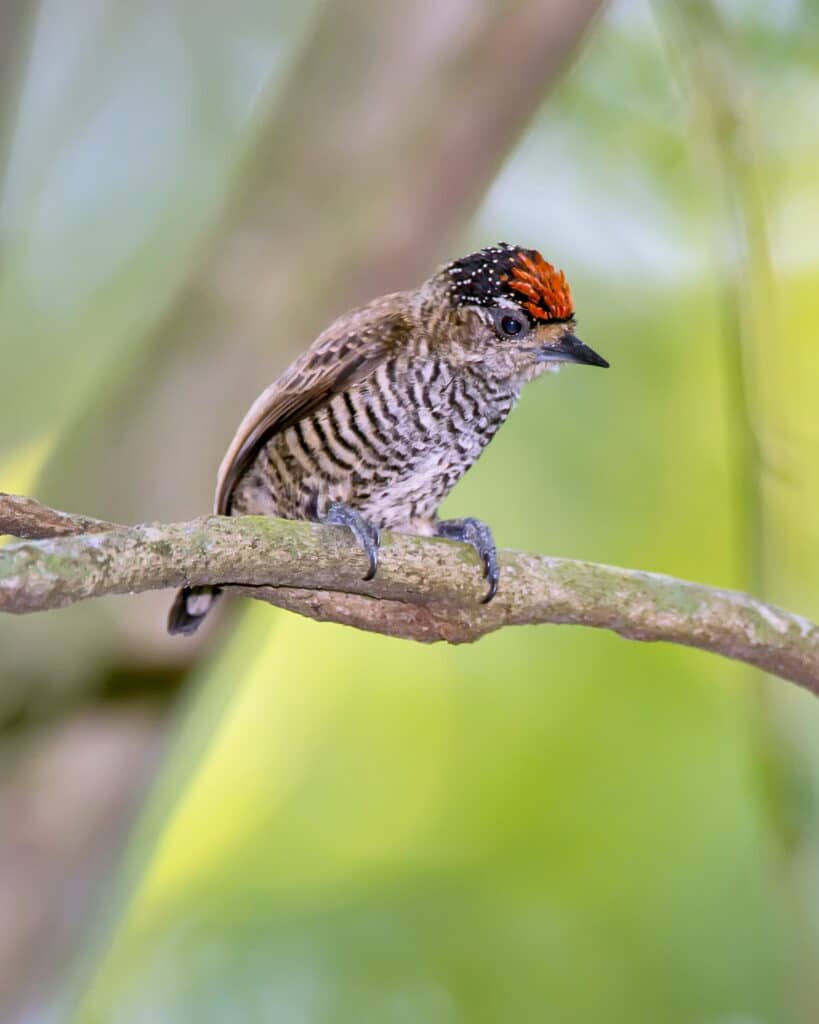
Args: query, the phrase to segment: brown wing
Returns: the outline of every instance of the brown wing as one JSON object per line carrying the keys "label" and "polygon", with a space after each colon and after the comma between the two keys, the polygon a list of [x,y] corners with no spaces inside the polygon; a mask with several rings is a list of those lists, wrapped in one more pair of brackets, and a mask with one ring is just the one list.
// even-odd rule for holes
{"label": "brown wing", "polygon": [[311,347],[259,396],[243,419],[220,466],[217,481],[215,508],[216,514],[229,514],[233,490],[260,450],[273,436],[307,416],[350,386],[369,376],[383,360],[402,343],[410,329],[404,296],[399,293],[378,300],[336,322],[318,337]]}

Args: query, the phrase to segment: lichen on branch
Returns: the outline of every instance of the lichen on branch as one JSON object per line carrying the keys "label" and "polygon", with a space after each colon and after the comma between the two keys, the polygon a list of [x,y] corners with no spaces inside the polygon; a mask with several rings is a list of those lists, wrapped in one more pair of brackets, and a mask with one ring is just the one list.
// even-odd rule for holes
{"label": "lichen on branch", "polygon": [[379,633],[421,641],[469,642],[503,626],[529,624],[572,624],[608,629],[633,640],[673,642],[705,650],[747,663],[801,685],[819,695],[819,627],[807,619],[762,602],[746,594],[684,581],[665,575],[567,559],[509,551],[500,552],[502,579],[500,592],[490,605],[479,604],[484,581],[475,554],[467,546],[437,539],[384,534],[378,577],[364,582],[365,559],[344,528],[262,517],[206,517],[183,523],[121,526],[55,511],[26,498],[0,494],[0,533],[38,538],[0,547],[0,612],[25,613],[58,608],[87,598],[190,585],[214,584],[320,620],[339,622]]}

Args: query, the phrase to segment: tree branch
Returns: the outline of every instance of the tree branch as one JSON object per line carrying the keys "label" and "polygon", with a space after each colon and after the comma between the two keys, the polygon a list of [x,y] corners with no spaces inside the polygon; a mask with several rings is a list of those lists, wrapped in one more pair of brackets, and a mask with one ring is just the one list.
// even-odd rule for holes
{"label": "tree branch", "polygon": [[[339,622],[380,633],[425,642],[469,642],[503,626],[542,623],[583,625],[609,629],[629,639],[680,643],[742,661],[802,685],[819,696],[819,627],[805,618],[765,604],[746,594],[696,584],[663,575],[572,560],[507,551],[500,552],[503,583],[491,605],[478,604],[483,588],[475,554],[467,546],[434,539],[385,534],[378,577],[363,582],[364,560],[343,528],[261,517],[207,517],[179,524],[118,526],[54,511],[25,498],[0,495],[0,531],[32,533],[32,522],[40,522],[38,535],[59,534],[51,538],[12,544],[0,549],[0,612],[25,613],[61,607],[86,598],[196,584],[226,584],[230,590],[321,620]],[[77,533],[65,535],[73,520]]]}
{"label": "tree branch", "polygon": [[118,524],[63,512],[48,507],[29,498],[0,492],[0,535],[10,535],[17,538],[32,539],[42,539],[81,534],[103,532],[119,528]]}

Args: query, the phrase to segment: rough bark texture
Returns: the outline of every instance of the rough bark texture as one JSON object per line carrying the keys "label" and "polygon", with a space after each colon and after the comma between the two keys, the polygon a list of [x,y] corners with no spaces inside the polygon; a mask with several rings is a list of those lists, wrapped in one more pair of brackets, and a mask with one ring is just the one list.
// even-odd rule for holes
{"label": "rough bark texture", "polygon": [[41,539],[88,533],[102,532],[117,528],[117,524],[55,510],[31,499],[2,493],[0,497],[0,535],[8,535],[25,539]]}
{"label": "rough bark texture", "polygon": [[[746,662],[819,693],[819,627],[803,617],[772,607],[748,595],[679,580],[663,575],[571,560],[506,551],[501,552],[502,580],[499,594],[489,606],[478,603],[484,586],[475,555],[467,546],[431,539],[385,534],[377,579],[363,581],[364,558],[344,529],[261,517],[207,517],[180,524],[115,526],[100,532],[64,536],[68,517],[23,498],[0,495],[0,526],[14,534],[18,519],[28,531],[42,509],[42,523],[55,522],[63,536],[9,545],[0,550],[0,612],[25,613],[61,607],[86,598],[195,584],[220,583],[235,591],[320,620],[340,622],[383,634],[421,641],[469,642],[503,626],[542,623],[583,625],[610,629],[629,639],[682,643]],[[87,530],[88,519],[77,518],[77,531]]]}

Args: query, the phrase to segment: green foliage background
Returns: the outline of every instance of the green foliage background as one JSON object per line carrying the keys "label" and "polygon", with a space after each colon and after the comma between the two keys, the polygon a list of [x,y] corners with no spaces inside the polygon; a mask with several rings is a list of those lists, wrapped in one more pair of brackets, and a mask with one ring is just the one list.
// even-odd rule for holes
{"label": "green foliage background", "polygon": [[[815,788],[819,715],[814,701],[708,655],[566,627],[507,630],[468,648],[421,647],[254,607],[212,636],[210,648],[193,667],[168,761],[88,938],[65,998],[82,1021],[538,1021],[640,1024],[775,1024],[800,1019],[800,951],[813,948],[819,916]],[[663,571],[723,586],[761,585],[770,600],[819,617],[817,269],[819,57],[813,4],[724,6],[718,25],[689,13],[735,78],[746,170],[752,168],[767,235],[733,247],[736,217],[751,219],[746,197],[727,207],[718,174],[735,152],[720,130],[710,138],[701,111],[716,101],[686,85],[687,37],[667,9],[620,1],[596,24],[580,57],[513,152],[455,253],[505,237],[537,246],[570,275],[583,337],[613,363],[607,374],[576,369],[534,384],[487,453],[451,497],[444,511],[487,519],[502,545]],[[1,487],[59,495],[72,442],[100,388],[119,387],[150,357],[151,330],[228,195],[260,80],[285,75],[313,14],[241,1],[211,15],[207,30],[179,3],[173,32],[152,13],[110,14],[106,38],[82,42],[106,61],[66,60],[60,133],[51,132],[28,95],[7,186],[7,230],[0,298],[3,379]],[[37,623],[3,623],[3,670],[12,689],[25,671],[47,673],[64,657],[66,678],[98,669],[120,642],[113,614],[100,605],[58,613],[49,653]],[[748,403],[760,453],[760,493],[748,489],[736,393]],[[138,80],[150,51],[154,87],[107,115],[98,98]],[[116,155],[129,102],[146,134],[134,185],[131,150]],[[97,126],[113,163],[87,165]],[[731,302],[742,311],[740,363],[731,342]],[[150,491],[154,449],[133,469]],[[750,550],[747,523],[762,519],[761,550]],[[161,630],[161,602],[143,609]],[[188,46],[184,77],[173,39]],[[764,250],[772,269],[766,278],[755,255]]]}

